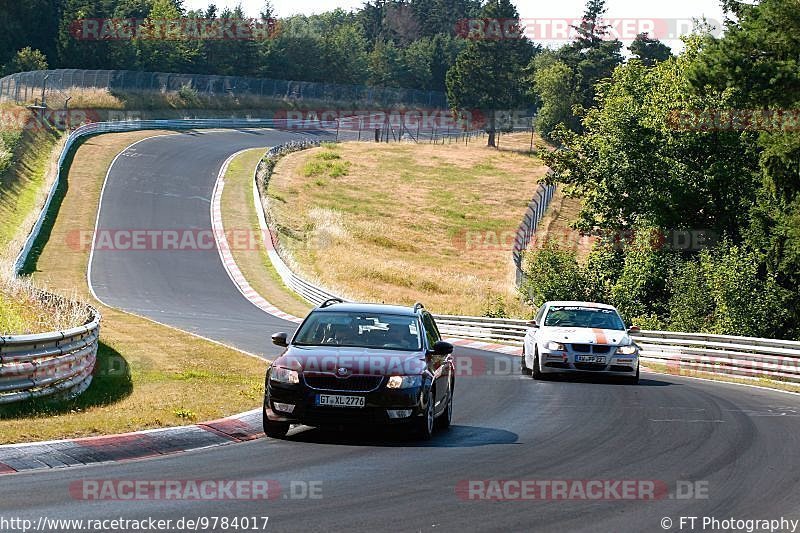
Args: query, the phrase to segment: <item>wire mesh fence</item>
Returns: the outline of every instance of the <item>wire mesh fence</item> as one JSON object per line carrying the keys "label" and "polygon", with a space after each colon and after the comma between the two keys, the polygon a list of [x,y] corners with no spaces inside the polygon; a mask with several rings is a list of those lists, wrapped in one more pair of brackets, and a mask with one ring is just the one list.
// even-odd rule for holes
{"label": "wire mesh fence", "polygon": [[448,108],[445,93],[411,89],[338,84],[229,76],[130,71],[124,70],[93,70],[59,69],[16,73],[0,79],[0,101],[12,101],[18,103],[32,102],[50,91],[68,91],[72,89],[102,89],[121,92],[173,92],[188,89],[201,95],[218,96],[256,96],[284,100],[304,100],[351,103],[374,106],[387,106],[399,104],[432,108]]}
{"label": "wire mesh fence", "polygon": [[522,221],[517,231],[512,254],[516,275],[516,283],[518,287],[525,278],[523,266],[523,257],[531,242],[534,234],[548,207],[556,190],[556,186],[543,183],[541,183],[529,203]]}

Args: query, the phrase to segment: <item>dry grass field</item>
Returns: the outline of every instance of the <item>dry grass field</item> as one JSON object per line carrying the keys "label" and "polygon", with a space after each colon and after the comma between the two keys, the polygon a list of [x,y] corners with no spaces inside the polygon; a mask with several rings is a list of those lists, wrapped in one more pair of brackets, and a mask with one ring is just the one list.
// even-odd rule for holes
{"label": "dry grass field", "polygon": [[500,150],[486,147],[481,139],[465,144],[395,144],[347,143],[326,146],[289,155],[280,162],[269,186],[268,199],[280,229],[281,240],[304,275],[343,295],[360,300],[409,304],[420,300],[436,313],[481,315],[501,305],[510,316],[524,316],[530,311],[519,301],[513,286],[512,239],[529,199],[546,170],[540,159],[526,152],[531,134],[503,135]]}

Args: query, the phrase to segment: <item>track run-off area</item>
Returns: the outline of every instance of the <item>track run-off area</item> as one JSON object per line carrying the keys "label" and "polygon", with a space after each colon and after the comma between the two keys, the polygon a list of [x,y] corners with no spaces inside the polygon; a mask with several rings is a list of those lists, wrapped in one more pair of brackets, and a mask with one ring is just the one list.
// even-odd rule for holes
{"label": "track run-off area", "polygon": [[[427,442],[369,427],[354,433],[295,427],[286,440],[259,439],[228,446],[136,461],[14,474],[0,478],[0,515],[31,519],[102,519],[163,520],[198,519],[258,517],[257,530],[262,530],[262,517],[268,517],[267,531],[678,531],[680,517],[712,517],[719,520],[800,519],[800,396],[763,389],[645,372],[638,387],[599,379],[536,381],[520,374],[516,357],[456,347],[456,357],[470,360],[456,382],[453,426]],[[248,301],[231,281],[215,247],[209,250],[142,250],[128,253],[94,249],[88,283],[101,302],[269,359],[279,354],[269,337],[276,331],[294,331],[296,324],[269,315]],[[267,147],[302,138],[300,134],[269,130],[195,132],[153,137],[134,144],[119,155],[109,169],[97,222],[98,230],[138,229],[143,230],[211,231],[210,200],[221,166],[233,154],[246,148]],[[87,480],[166,482],[194,480],[229,481],[270,488],[269,499],[254,497],[189,498],[93,499],[81,490]]]}

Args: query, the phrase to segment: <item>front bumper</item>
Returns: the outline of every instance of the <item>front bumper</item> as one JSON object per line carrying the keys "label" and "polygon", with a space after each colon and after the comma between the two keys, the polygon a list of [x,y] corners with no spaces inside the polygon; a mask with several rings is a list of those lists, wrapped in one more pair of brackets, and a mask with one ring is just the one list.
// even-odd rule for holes
{"label": "front bumper", "polygon": [[[385,425],[406,424],[425,414],[423,387],[413,387],[405,389],[387,389],[383,383],[377,390],[369,392],[333,391],[313,389],[303,383],[296,385],[275,384],[271,382],[267,385],[264,406],[264,414],[270,421],[315,426],[333,426],[374,424]],[[365,397],[365,407],[333,407],[316,405],[316,397],[321,394]],[[389,417],[389,411],[410,411],[409,416],[395,418]],[[294,405],[291,413],[276,408],[275,403]]]}
{"label": "front bumper", "polygon": [[577,354],[570,350],[558,351],[542,350],[539,355],[541,363],[541,372],[549,374],[566,373],[605,374],[623,376],[634,376],[638,370],[639,360],[638,355],[623,355],[611,353],[605,356],[605,361],[601,363],[576,361],[577,356],[589,354]]}

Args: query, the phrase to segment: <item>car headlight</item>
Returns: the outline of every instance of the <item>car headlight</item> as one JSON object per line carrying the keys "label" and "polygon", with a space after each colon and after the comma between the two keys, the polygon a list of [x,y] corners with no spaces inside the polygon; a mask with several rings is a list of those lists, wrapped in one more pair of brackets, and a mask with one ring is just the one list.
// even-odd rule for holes
{"label": "car headlight", "polygon": [[270,380],[278,383],[295,384],[299,384],[299,372],[285,368],[279,367],[274,367],[270,375]]}
{"label": "car headlight", "polygon": [[413,376],[391,376],[387,383],[387,388],[392,389],[401,389],[415,387],[421,385],[421,376],[415,375]]}
{"label": "car headlight", "polygon": [[553,351],[563,351],[566,349],[565,348],[564,344],[553,341],[550,341],[545,344],[545,348],[548,350]]}
{"label": "car headlight", "polygon": [[637,351],[637,347],[632,344],[625,346],[618,346],[616,350],[616,354],[623,355],[634,355]]}

